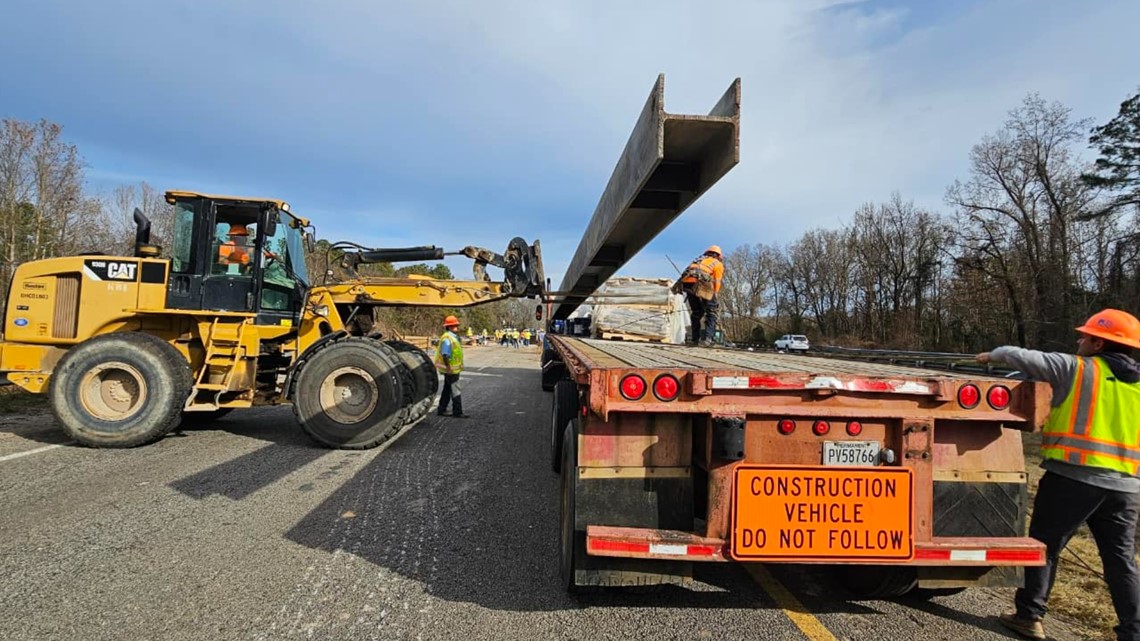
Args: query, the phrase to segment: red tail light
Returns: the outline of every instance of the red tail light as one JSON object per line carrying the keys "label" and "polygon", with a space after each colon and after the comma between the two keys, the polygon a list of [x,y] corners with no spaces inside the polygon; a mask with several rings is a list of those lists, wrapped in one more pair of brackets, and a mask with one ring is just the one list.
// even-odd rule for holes
{"label": "red tail light", "polygon": [[861,434],[863,427],[860,421],[851,421],[847,423],[846,429],[847,433],[852,436],[857,436]]}
{"label": "red tail light", "polygon": [[981,394],[979,389],[976,385],[970,384],[966,384],[959,388],[957,395],[960,406],[966,409],[972,409],[978,406],[981,400]]}
{"label": "red tail light", "polygon": [[647,385],[645,381],[641,376],[635,374],[631,374],[626,376],[621,380],[620,389],[622,396],[629,400],[640,400],[645,394],[647,390]]}
{"label": "red tail light", "polygon": [[677,378],[669,374],[662,374],[656,378],[653,384],[653,391],[656,398],[662,401],[671,401],[677,398],[679,391],[679,382]]}
{"label": "red tail light", "polygon": [[815,434],[821,436],[827,434],[830,430],[830,424],[826,421],[822,420],[818,420],[813,424],[812,429]]}
{"label": "red tail light", "polygon": [[991,388],[987,394],[987,400],[989,404],[993,409],[1000,410],[1006,409],[1010,405],[1011,395],[1009,388],[999,385]]}
{"label": "red tail light", "polygon": [[789,419],[783,419],[778,422],[777,427],[778,431],[782,434],[787,435],[792,433],[795,429],[796,425],[794,421]]}

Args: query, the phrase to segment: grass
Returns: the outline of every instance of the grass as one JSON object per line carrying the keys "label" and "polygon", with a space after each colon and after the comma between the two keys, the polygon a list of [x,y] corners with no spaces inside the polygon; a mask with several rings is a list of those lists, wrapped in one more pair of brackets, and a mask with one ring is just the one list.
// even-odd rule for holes
{"label": "grass", "polygon": [[14,385],[0,387],[0,413],[20,414],[47,408],[47,397],[43,394],[32,394]]}
{"label": "grass", "polygon": [[[1055,583],[1049,599],[1050,617],[1054,616],[1066,620],[1082,638],[1111,641],[1116,638],[1112,629],[1116,622],[1116,617],[1106,585],[1102,577],[1103,569],[1096,545],[1087,528],[1083,525],[1062,554]],[[1031,506],[1043,471],[1040,467],[1040,433],[1025,434],[1023,442],[1029,479],[1029,497]],[[1045,623],[1048,629],[1048,616]]]}

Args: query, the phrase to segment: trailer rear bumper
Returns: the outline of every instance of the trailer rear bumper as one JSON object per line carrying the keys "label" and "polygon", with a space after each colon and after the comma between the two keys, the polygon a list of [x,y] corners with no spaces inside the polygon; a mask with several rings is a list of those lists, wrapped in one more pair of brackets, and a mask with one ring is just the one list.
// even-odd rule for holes
{"label": "trailer rear bumper", "polygon": [[[589,525],[586,530],[586,552],[592,556],[715,562],[730,561],[728,542],[719,538],[705,537],[681,531]],[[1045,564],[1045,545],[1029,537],[936,537],[929,541],[915,543],[914,559],[890,563],[897,565],[946,567],[1041,566]],[[806,562],[793,560],[769,560],[763,562]],[[845,564],[845,561],[830,560],[827,564]],[[860,559],[852,559],[851,563],[858,564]]]}

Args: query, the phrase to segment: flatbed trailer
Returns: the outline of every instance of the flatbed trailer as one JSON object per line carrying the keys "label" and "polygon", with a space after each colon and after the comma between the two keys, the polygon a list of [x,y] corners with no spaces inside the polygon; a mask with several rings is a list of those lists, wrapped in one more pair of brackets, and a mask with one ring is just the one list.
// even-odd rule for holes
{"label": "flatbed trailer", "polygon": [[1043,424],[1051,396],[1047,384],[903,366],[796,355],[549,336],[544,356],[544,388],[552,382],[551,465],[561,476],[560,577],[570,592],[589,587],[689,583],[694,562],[814,563],[835,565],[840,582],[859,596],[898,596],[916,587],[955,590],[975,585],[1018,585],[1022,567],[1044,564],[1044,545],[1026,536],[1027,482],[1021,434]]}

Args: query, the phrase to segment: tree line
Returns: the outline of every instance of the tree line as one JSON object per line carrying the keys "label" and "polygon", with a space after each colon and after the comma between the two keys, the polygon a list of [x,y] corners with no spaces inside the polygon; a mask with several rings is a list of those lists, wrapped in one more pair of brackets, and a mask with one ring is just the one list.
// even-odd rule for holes
{"label": "tree line", "polygon": [[[788,245],[744,244],[728,253],[721,299],[724,331],[735,341],[766,343],[783,333],[806,333],[813,341],[848,346],[975,353],[1005,343],[1048,349],[1070,349],[1075,339],[1073,329],[1098,308],[1113,307],[1140,313],[1140,129],[1140,93],[1126,99],[1111,122],[1100,125],[1074,118],[1070,109],[1032,93],[1010,112],[1001,127],[971,147],[967,175],[946,187],[944,212],[928,210],[896,192],[883,202],[861,204],[839,228],[810,230]],[[1096,152],[1091,163],[1080,154],[1085,143]]]}
{"label": "tree line", "polygon": [[[946,187],[945,211],[929,211],[896,192],[883,202],[862,204],[838,228],[809,230],[788,245],[744,244],[728,253],[722,298],[722,326],[733,341],[766,343],[782,333],[805,333],[815,341],[852,346],[971,352],[1007,343],[1050,349],[1071,348],[1074,327],[1095,310],[1110,306],[1140,313],[1140,92],[1124,101],[1115,117],[1100,126],[1076,118],[1066,106],[1029,94],[994,133],[984,137],[970,150],[968,173]],[[27,261],[86,252],[130,254],[133,238],[132,212],[137,206],[151,219],[153,243],[168,245],[173,215],[160,190],[142,182],[95,193],[86,188],[83,161],[75,145],[67,142],[58,123],[0,120],[0,285],[6,292],[16,266]],[[463,310],[388,309],[376,319],[402,334],[436,334],[440,314],[454,312],[474,330],[533,325],[533,302],[512,300]],[[445,265],[366,266],[375,275],[421,274],[451,279]],[[329,255],[319,247],[306,258],[315,280],[329,269]],[[1082,152],[1087,144],[1096,153],[1091,163]]]}
{"label": "tree line", "polygon": [[[36,122],[0,119],[0,291],[7,292],[16,268],[22,263],[46,258],[91,253],[111,255],[133,255],[134,238],[133,212],[137,207],[151,220],[151,242],[163,247],[163,255],[167,255],[173,229],[173,207],[164,200],[164,191],[144,182],[116,186],[95,192],[86,185],[84,163],[77,146],[64,140],[62,125],[43,120]],[[442,332],[442,319],[449,314],[457,314],[465,326],[492,331],[503,326],[518,327],[533,326],[533,303],[510,300],[472,308],[456,309],[391,308],[378,311],[375,320],[387,335],[436,335]],[[442,279],[453,279],[446,265],[417,264],[400,266],[382,263],[361,267],[365,275],[386,276],[424,275]],[[341,256],[328,250],[330,243],[321,239],[305,255],[310,276],[318,283]]]}

